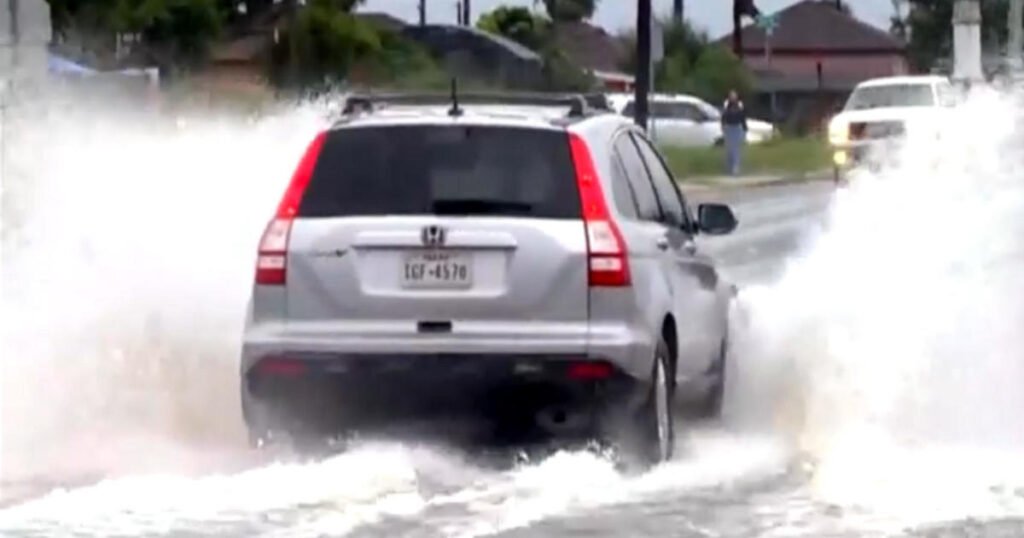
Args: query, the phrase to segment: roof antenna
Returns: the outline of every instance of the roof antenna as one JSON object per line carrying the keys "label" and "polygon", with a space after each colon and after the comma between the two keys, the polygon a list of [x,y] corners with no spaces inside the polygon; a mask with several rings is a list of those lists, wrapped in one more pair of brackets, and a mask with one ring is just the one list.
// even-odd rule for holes
{"label": "roof antenna", "polygon": [[458,100],[457,85],[457,80],[454,76],[451,81],[451,94],[452,106],[448,113],[451,117],[458,117],[463,114],[463,110],[459,106]]}

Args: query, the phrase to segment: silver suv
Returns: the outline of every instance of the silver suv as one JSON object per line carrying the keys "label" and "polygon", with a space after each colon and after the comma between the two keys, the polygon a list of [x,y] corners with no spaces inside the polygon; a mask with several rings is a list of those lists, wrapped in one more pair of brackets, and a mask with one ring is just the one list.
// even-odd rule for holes
{"label": "silver suv", "polygon": [[480,433],[527,442],[551,438],[605,439],[650,463],[670,458],[673,450],[673,414],[679,402],[703,417],[717,414],[721,405],[727,337],[727,311],[734,289],[693,242],[695,234],[729,234],[737,223],[727,205],[702,204],[695,219],[665,163],[643,132],[623,116],[590,108],[583,96],[457,95],[448,96],[350,97],[341,119],[311,142],[261,240],[241,359],[243,413],[254,443],[283,433],[287,438],[352,433],[406,419],[458,420],[486,426]]}

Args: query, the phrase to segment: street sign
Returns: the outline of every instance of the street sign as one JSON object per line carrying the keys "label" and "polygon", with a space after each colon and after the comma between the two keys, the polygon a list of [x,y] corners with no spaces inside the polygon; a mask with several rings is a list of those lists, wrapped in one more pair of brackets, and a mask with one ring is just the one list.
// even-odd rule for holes
{"label": "street sign", "polygon": [[778,26],[778,19],[777,15],[768,15],[760,14],[755,19],[755,24],[763,30],[765,31],[766,35],[771,36]]}

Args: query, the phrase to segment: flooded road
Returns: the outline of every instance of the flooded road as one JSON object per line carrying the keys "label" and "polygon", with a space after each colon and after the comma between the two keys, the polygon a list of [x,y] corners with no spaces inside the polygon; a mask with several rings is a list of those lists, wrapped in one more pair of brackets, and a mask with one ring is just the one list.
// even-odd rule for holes
{"label": "flooded road", "polygon": [[286,110],[260,121],[192,117],[178,124],[48,118],[22,127],[6,149],[3,222],[2,477],[0,535],[7,536],[491,536],[1017,536],[1024,524],[1024,370],[1024,323],[1024,189],[1018,171],[1024,162],[1017,135],[992,128],[1010,105],[980,100],[949,140],[911,145],[901,165],[838,190],[826,182],[690,195],[693,203],[708,197],[732,203],[742,224],[733,236],[701,239],[741,286],[724,419],[714,424],[678,424],[679,452],[675,460],[638,475],[624,474],[598,453],[570,451],[510,464],[437,444],[368,440],[325,460],[306,462],[244,448],[235,377],[240,328],[259,234],[305,142],[324,122],[317,109]]}

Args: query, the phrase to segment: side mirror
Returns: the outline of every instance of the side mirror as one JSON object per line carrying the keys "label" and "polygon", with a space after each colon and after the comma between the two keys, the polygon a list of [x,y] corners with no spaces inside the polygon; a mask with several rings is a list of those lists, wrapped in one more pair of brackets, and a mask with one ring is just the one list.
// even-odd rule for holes
{"label": "side mirror", "polygon": [[698,206],[698,227],[701,232],[711,235],[725,235],[734,231],[738,224],[738,222],[729,206],[723,204],[707,203]]}

